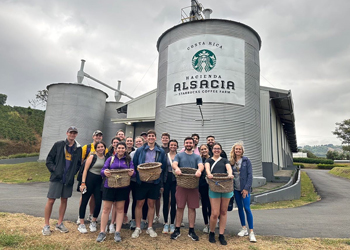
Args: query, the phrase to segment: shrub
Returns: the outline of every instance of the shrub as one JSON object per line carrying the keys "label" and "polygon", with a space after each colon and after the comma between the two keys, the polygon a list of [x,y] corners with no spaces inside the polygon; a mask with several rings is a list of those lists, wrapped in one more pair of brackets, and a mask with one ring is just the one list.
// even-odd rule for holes
{"label": "shrub", "polygon": [[303,164],[299,163],[293,163],[294,166],[300,166],[300,168],[305,168],[305,166]]}
{"label": "shrub", "polygon": [[18,153],[20,154],[9,155],[8,157],[9,159],[18,158],[23,158],[27,157],[27,154],[25,153]]}
{"label": "shrub", "polygon": [[330,159],[318,158],[295,158],[294,157],[293,162],[296,162],[309,163],[318,164],[334,164],[334,161]]}
{"label": "shrub", "polygon": [[335,167],[348,167],[345,165],[340,165],[336,164],[338,165],[332,164],[319,164],[316,166],[320,169],[333,169]]}

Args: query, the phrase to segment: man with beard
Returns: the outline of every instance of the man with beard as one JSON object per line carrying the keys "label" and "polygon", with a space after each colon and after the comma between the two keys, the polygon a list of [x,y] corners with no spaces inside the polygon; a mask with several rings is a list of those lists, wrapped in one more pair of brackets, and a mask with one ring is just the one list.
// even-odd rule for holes
{"label": "man with beard", "polygon": [[[206,137],[207,143],[207,145],[209,149],[209,154],[211,158],[213,155],[212,149],[214,144],[216,141],[215,142],[215,137],[212,135],[210,135]],[[227,155],[223,149],[220,155],[222,158],[226,158],[227,160]]]}
{"label": "man with beard", "polygon": [[[199,135],[195,133],[190,136],[192,137],[194,141],[193,152],[198,155],[200,156],[200,154],[199,147],[197,146],[199,142],[200,137],[199,136]],[[180,152],[184,152],[185,150],[185,148],[182,148]]]}
{"label": "man with beard", "polygon": [[[180,235],[180,227],[183,217],[184,209],[187,202],[188,211],[189,227],[189,231],[188,236],[193,240],[198,242],[199,238],[195,233],[194,228],[196,213],[195,209],[199,207],[199,193],[198,188],[193,189],[189,189],[177,186],[175,195],[177,204],[176,219],[176,227],[174,233],[171,234],[171,239],[177,239]],[[181,175],[181,167],[189,167],[197,169],[195,176],[199,178],[201,175],[204,168],[201,157],[193,152],[194,142],[193,137],[186,137],[184,141],[185,151],[176,155],[172,164],[172,167],[175,171],[175,175]]]}

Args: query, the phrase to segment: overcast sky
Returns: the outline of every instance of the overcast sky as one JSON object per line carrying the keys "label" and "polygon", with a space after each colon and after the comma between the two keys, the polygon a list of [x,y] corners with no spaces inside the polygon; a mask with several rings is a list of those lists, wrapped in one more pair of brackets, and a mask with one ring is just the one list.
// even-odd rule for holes
{"label": "overcast sky", "polygon": [[[116,88],[118,79],[122,81],[122,90],[135,98],[157,87],[158,53],[156,47],[156,43],[161,34],[168,29],[181,23],[181,8],[190,6],[190,0],[171,1],[167,0],[107,0],[101,1],[79,0],[19,0],[15,1],[0,0],[0,29],[1,33],[0,46],[0,92],[8,96],[7,105],[29,107],[28,100],[33,99],[38,90],[45,89],[48,84],[60,82],[76,82],[76,74],[80,67],[80,59],[86,59],[85,72]],[[335,127],[335,123],[350,118],[350,47],[349,16],[350,1],[346,0],[282,0],[218,0],[214,1],[200,0],[204,7],[213,9],[212,18],[227,19],[244,23],[257,31],[262,40],[262,46],[260,51],[261,85],[281,89],[291,90],[294,102],[298,146],[333,143],[339,145],[340,141],[331,132]],[[86,78],[83,83],[91,86],[100,88],[109,95],[109,101],[113,101],[114,92]],[[120,101],[127,101],[126,96]]]}

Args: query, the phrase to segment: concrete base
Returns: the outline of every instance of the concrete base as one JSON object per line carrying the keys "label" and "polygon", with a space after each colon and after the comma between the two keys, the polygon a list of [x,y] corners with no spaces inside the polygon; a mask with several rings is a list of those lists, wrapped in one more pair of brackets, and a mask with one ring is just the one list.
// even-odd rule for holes
{"label": "concrete base", "polygon": [[253,186],[253,188],[262,186],[266,184],[266,178],[264,177],[253,177],[252,188]]}

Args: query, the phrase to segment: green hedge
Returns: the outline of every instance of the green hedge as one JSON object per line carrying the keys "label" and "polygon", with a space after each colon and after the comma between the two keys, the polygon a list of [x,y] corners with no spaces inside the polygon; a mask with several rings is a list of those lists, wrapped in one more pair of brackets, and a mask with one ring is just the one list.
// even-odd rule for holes
{"label": "green hedge", "polygon": [[330,159],[316,158],[293,158],[293,162],[309,163],[314,164],[334,164],[334,161]]}
{"label": "green hedge", "polygon": [[347,167],[347,165],[340,165],[336,164],[338,165],[332,164],[319,164],[316,166],[320,169],[333,169],[335,167]]}
{"label": "green hedge", "polygon": [[20,154],[16,154],[7,156],[1,156],[0,159],[8,159],[19,158],[23,158],[30,157],[39,156],[39,153],[18,153]]}
{"label": "green hedge", "polygon": [[299,163],[293,163],[294,166],[300,166],[300,168],[305,168],[305,166],[303,164]]}

